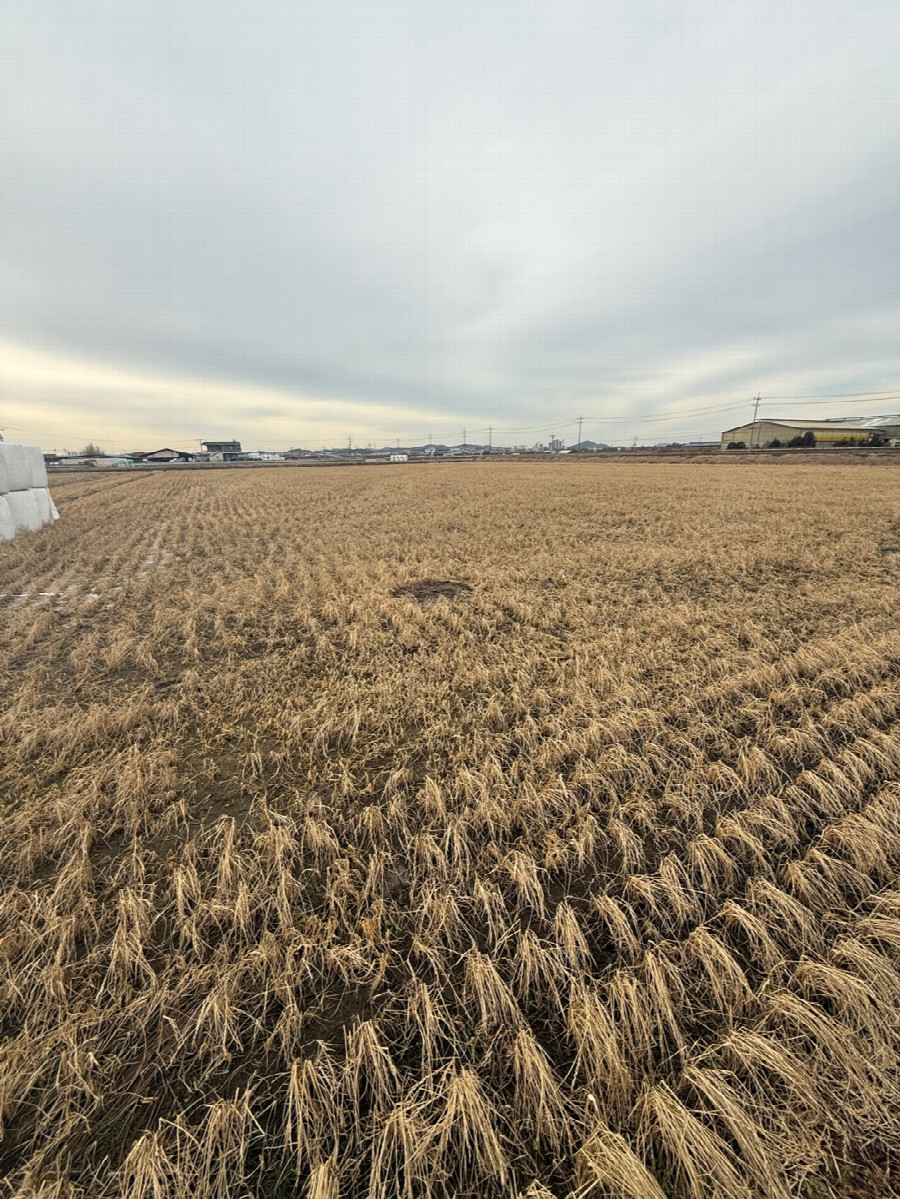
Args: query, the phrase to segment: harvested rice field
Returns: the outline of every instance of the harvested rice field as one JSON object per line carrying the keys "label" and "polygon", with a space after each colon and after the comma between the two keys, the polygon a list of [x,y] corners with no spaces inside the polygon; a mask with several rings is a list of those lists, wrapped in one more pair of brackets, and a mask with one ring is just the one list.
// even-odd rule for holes
{"label": "harvested rice field", "polygon": [[900,477],[897,467],[673,465],[568,462],[156,473],[51,479],[59,524],[0,547],[0,1176],[17,1199],[218,1199],[299,1195],[314,1199],[818,1199],[887,1196],[900,1192]]}

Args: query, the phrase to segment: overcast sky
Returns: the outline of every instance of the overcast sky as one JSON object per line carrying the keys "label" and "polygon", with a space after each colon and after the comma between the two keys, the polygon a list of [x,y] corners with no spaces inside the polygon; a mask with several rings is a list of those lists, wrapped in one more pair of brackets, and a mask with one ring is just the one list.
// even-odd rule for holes
{"label": "overcast sky", "polygon": [[616,442],[713,435],[752,416],[751,398],[894,391],[894,396],[807,406],[774,399],[761,412],[811,416],[900,411],[900,11],[897,0],[680,0],[391,0],[245,0],[77,0],[5,0],[0,9],[0,423],[7,438],[72,449],[92,439],[110,450],[195,445],[196,438],[236,436],[251,448],[396,441],[485,441],[530,443],[556,432],[572,443],[582,414],[585,438]]}

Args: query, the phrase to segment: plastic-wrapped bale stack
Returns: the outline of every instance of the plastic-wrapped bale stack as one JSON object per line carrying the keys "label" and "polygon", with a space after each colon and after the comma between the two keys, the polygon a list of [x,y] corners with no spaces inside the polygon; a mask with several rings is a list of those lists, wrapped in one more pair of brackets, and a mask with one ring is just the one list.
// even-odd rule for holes
{"label": "plastic-wrapped bale stack", "polygon": [[58,513],[49,492],[46,468],[40,447],[20,444],[0,443],[0,540],[10,540],[23,530],[35,531],[59,518]]}

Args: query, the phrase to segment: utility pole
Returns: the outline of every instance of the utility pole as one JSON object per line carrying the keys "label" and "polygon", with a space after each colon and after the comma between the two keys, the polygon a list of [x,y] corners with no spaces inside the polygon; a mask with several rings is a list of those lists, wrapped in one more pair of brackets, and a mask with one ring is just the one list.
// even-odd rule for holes
{"label": "utility pole", "polygon": [[492,427],[488,427],[489,437],[489,450],[492,449]]}
{"label": "utility pole", "polygon": [[758,410],[761,400],[761,395],[757,394],[755,401],[753,421],[753,427],[751,433],[751,440],[750,445],[753,446],[757,431],[756,423]]}
{"label": "utility pole", "polygon": [[465,449],[467,442],[467,431],[464,427],[462,431],[463,433],[463,439],[462,448]]}
{"label": "utility pole", "polygon": [[352,435],[348,435],[348,453],[352,453]]}
{"label": "utility pole", "polygon": [[578,431],[578,444],[580,448],[582,441],[582,430],[583,416],[579,416],[578,419],[579,430]]}

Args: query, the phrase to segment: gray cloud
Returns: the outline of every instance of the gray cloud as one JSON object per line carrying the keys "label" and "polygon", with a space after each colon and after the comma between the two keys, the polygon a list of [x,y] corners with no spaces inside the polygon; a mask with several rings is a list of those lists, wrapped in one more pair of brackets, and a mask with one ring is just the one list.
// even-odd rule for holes
{"label": "gray cloud", "polygon": [[[130,0],[88,0],[74,8],[14,0],[0,9],[0,151],[9,185],[0,190],[0,317],[9,340],[5,392],[44,429],[95,419],[104,402],[71,381],[22,373],[17,352],[129,373],[107,415],[118,432],[131,402],[136,432],[203,436],[211,417],[207,388],[217,387],[223,423],[281,442],[335,438],[351,426],[376,437],[474,421],[515,428],[586,413],[638,419],[663,408],[673,414],[770,386],[798,390],[874,390],[900,383],[898,340],[900,154],[899,16],[895,4],[781,5],[530,3],[346,3],[318,8],[286,2],[139,5]],[[167,403],[161,377],[198,380],[180,405]],[[625,419],[609,435],[628,436]]]}

